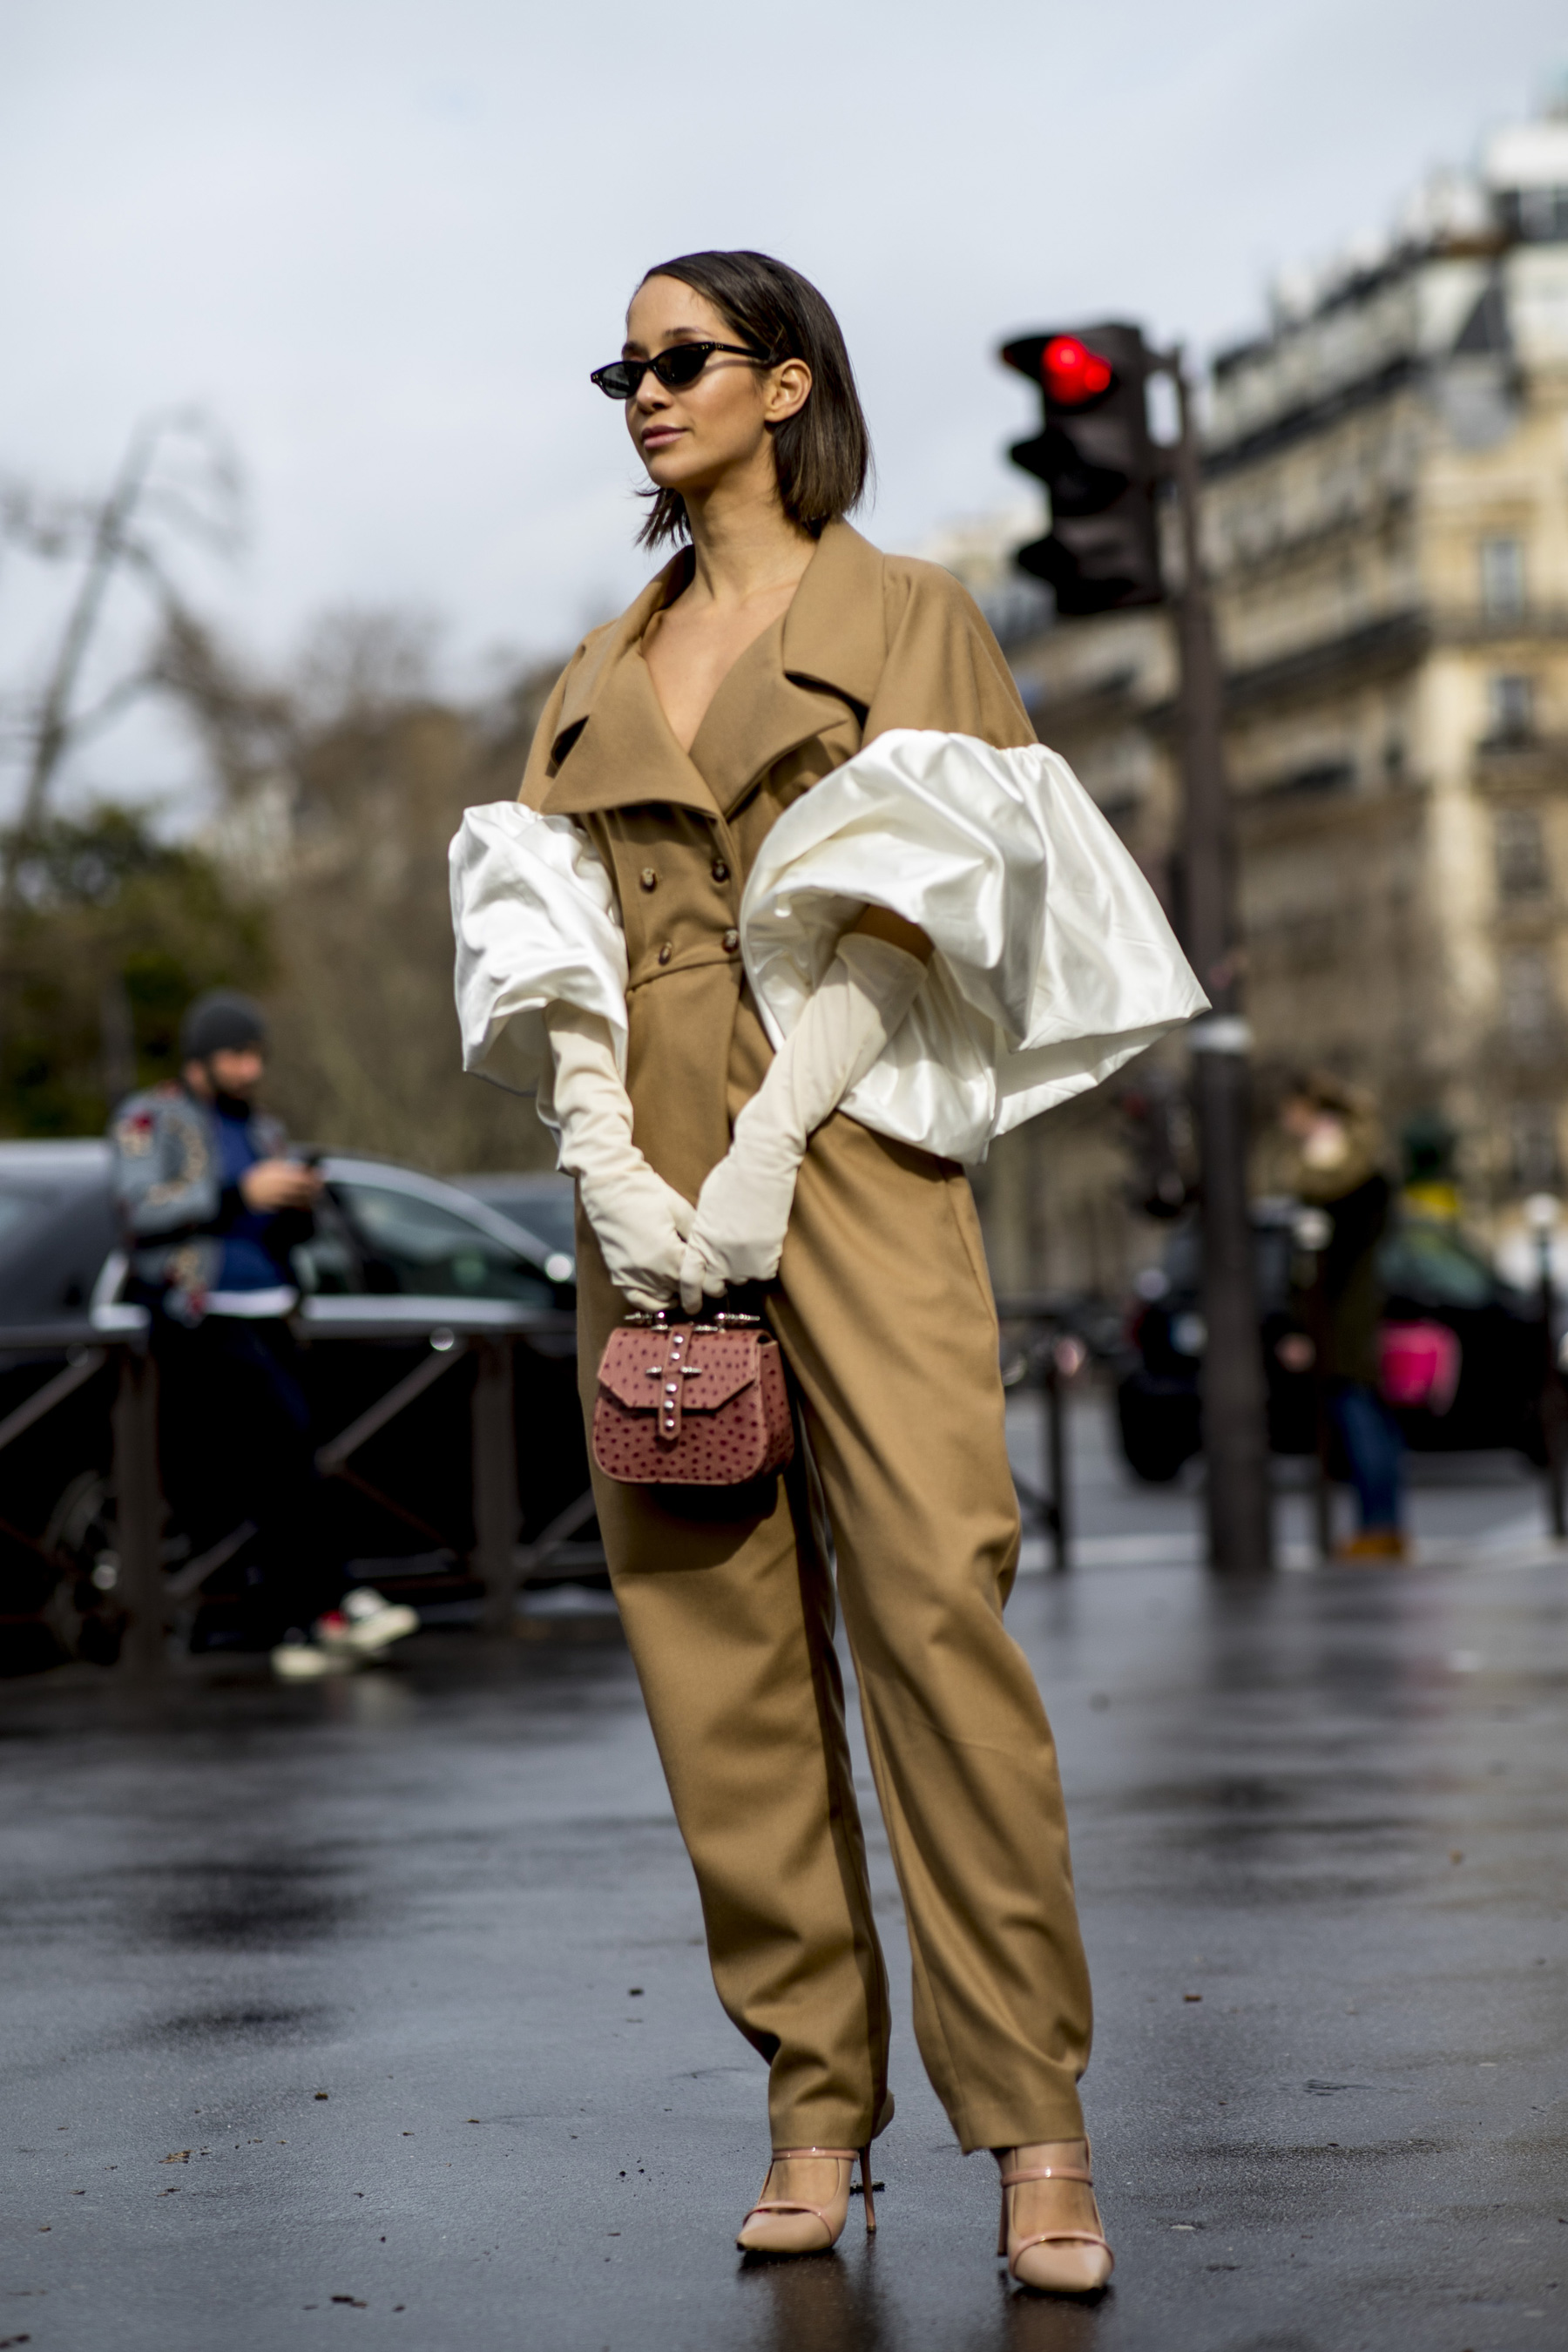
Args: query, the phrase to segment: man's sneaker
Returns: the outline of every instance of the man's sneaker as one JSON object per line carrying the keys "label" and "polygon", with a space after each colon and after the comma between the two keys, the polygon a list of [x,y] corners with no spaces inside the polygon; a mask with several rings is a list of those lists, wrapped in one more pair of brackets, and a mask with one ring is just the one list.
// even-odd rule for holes
{"label": "man's sneaker", "polygon": [[351,1672],[356,1662],[352,1653],[334,1653],[303,1638],[294,1638],[275,1647],[269,1655],[273,1674],[279,1680],[289,1683],[313,1682]]}
{"label": "man's sneaker", "polygon": [[419,1630],[419,1614],[408,1605],[391,1602],[373,1588],[358,1588],[346,1594],[341,1607],[318,1620],[313,1630],[317,1643],[327,1654],[351,1659],[368,1657]]}

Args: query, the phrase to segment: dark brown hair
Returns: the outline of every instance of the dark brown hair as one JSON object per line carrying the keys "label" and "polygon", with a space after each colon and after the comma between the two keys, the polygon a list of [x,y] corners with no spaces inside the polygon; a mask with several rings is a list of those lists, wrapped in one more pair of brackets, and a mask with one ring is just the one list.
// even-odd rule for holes
{"label": "dark brown hair", "polygon": [[[817,537],[826,523],[854,509],[864,494],[872,462],[870,439],[841,330],[829,304],[810,282],[788,266],[759,252],[703,251],[666,261],[647,271],[642,283],[664,276],[684,283],[711,304],[739,341],[772,364],[792,357],[805,361],[812,372],[812,389],[803,408],[772,430],[781,503],[788,519]],[[649,549],[689,536],[685,501],[677,491],[659,488],[641,494],[653,501],[637,540]]]}

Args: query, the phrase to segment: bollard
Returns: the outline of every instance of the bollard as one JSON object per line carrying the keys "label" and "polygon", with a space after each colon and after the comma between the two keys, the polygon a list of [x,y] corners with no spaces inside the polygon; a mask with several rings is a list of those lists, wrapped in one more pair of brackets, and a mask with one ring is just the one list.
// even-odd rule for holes
{"label": "bollard", "polygon": [[1047,1494],[1049,1498],[1047,1517],[1052,1540],[1052,1573],[1066,1574],[1069,1568],[1069,1514],[1066,1433],[1066,1379],[1077,1370],[1081,1360],[1077,1341],[1069,1337],[1047,1340],[1041,1352],[1044,1457]]}
{"label": "bollard", "polygon": [[1318,1558],[1326,1562],[1333,1558],[1331,1460],[1333,1436],[1331,1391],[1328,1370],[1331,1324],[1324,1287],[1323,1255],[1332,1236],[1332,1221],[1322,1209],[1309,1206],[1299,1209],[1292,1223],[1296,1249],[1312,1262],[1312,1277],[1308,1297],[1308,1324],[1312,1350],[1315,1458],[1314,1501],[1314,1530]]}
{"label": "bollard", "polygon": [[473,1568],[484,1587],[481,1622],[487,1633],[510,1633],[514,1622],[517,1582],[515,1554],[520,1522],[513,1403],[514,1378],[512,1341],[508,1338],[481,1337],[472,1343],[477,1364],[472,1401],[472,1448],[474,1536]]}
{"label": "bollard", "polygon": [[1007,1385],[1021,1381],[1038,1391],[1041,1405],[1040,1455],[1042,1477],[1038,1486],[1014,1473],[1021,1509],[1051,1536],[1053,1573],[1062,1574],[1069,1569],[1070,1509],[1066,1418],[1066,1390],[1087,1359],[1088,1349],[1075,1334],[1059,1332],[1058,1310],[1038,1294],[1004,1297],[997,1302],[1001,1323],[1026,1323],[1032,1330],[1018,1369]]}
{"label": "bollard", "polygon": [[1537,1240],[1539,1302],[1542,1343],[1540,1407],[1546,1465],[1549,1521],[1552,1536],[1559,1539],[1568,1537],[1568,1498],[1564,1497],[1568,1469],[1568,1400],[1565,1396],[1557,1357],[1552,1243],[1561,1206],[1554,1196],[1543,1193],[1531,1196],[1525,1203],[1525,1217]]}
{"label": "bollard", "polygon": [[113,1411],[113,1470],[120,1560],[120,1587],[130,1618],[122,1652],[128,1673],[141,1682],[161,1679],[166,1664],[164,1600],[160,1547],[162,1507],[158,1465],[157,1369],[145,1347],[132,1340],[121,1346],[120,1387]]}

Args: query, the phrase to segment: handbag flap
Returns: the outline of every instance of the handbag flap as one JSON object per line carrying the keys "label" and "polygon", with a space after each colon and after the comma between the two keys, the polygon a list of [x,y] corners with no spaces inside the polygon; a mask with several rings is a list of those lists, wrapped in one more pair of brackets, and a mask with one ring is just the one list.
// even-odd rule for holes
{"label": "handbag flap", "polygon": [[[717,1410],[757,1381],[763,1335],[756,1331],[692,1331],[679,1371],[669,1376],[680,1380],[682,1413]],[[626,1410],[653,1412],[659,1405],[669,1341],[669,1331],[624,1327],[610,1334],[599,1369],[599,1385]]]}

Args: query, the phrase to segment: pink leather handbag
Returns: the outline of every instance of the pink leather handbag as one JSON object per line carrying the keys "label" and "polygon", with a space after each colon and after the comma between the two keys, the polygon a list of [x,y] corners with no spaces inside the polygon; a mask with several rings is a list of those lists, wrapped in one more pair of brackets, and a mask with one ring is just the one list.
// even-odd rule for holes
{"label": "pink leather handbag", "polygon": [[784,1467],[794,1456],[795,1436],[781,1353],[776,1341],[755,1317],[720,1314],[708,1323],[636,1316],[609,1337],[600,1365],[593,1428],[594,1460],[605,1475],[622,1484],[722,1486],[742,1484]]}

